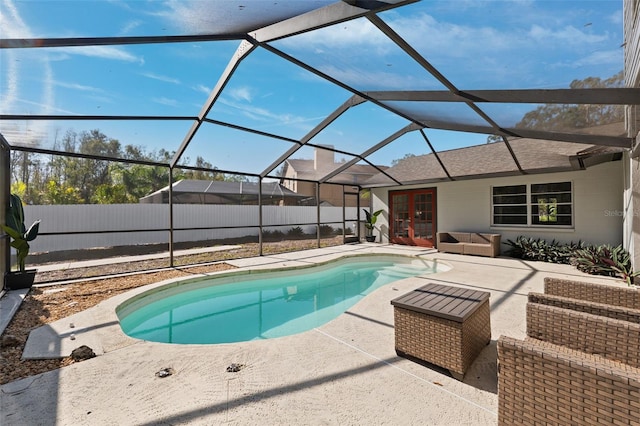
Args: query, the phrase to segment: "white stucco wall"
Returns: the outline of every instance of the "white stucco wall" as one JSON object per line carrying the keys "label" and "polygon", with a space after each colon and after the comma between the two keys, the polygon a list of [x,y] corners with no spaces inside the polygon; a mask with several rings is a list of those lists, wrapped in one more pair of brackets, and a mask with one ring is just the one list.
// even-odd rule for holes
{"label": "white stucco wall", "polygon": [[[635,155],[626,158],[628,166],[628,181],[625,202],[627,214],[625,224],[625,239],[629,239],[625,246],[632,255],[632,264],[635,271],[640,270],[640,157],[638,157],[640,149],[640,105],[627,106],[626,121],[628,136],[636,139],[633,151]],[[624,37],[624,71],[626,87],[640,87],[640,0],[624,0],[623,5]],[[640,277],[636,277],[635,283],[640,286]]]}
{"label": "white stucco wall", "polygon": [[[628,187],[625,196],[625,202],[626,216],[624,234],[626,248],[632,255],[632,264],[634,271],[640,270],[640,157],[627,159],[628,175]],[[640,277],[635,277],[635,284],[640,286]],[[640,140],[640,133],[638,136]]]}
{"label": "white stucco wall", "polygon": [[[501,234],[503,241],[522,235],[566,242],[581,240],[588,243],[620,245],[623,240],[623,161],[617,161],[598,165],[582,171],[449,182],[428,185],[385,188],[380,188],[372,190],[374,211],[381,208],[386,212],[378,219],[378,224],[383,233],[382,241],[388,243],[388,195],[391,190],[405,189],[425,188],[437,188],[437,231],[448,231],[492,232]],[[561,229],[491,226],[491,186],[515,185],[529,183],[573,182],[574,218],[574,229]]]}

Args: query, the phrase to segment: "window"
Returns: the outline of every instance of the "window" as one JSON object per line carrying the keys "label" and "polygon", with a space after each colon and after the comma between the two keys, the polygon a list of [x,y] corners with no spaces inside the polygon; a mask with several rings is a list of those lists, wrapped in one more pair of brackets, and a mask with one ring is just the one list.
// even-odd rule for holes
{"label": "window", "polygon": [[492,188],[492,225],[519,226],[542,226],[569,227],[573,226],[572,211],[572,182],[553,183],[501,186]]}

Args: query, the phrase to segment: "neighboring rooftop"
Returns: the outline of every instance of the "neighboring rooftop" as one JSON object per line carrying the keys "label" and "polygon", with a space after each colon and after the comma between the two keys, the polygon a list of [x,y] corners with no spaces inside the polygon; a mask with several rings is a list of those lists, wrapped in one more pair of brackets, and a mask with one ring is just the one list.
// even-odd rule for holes
{"label": "neighboring rooftop", "polygon": [[[258,204],[258,197],[261,189],[257,183],[247,182],[192,180],[187,179],[174,182],[172,190],[174,203],[191,204]],[[262,182],[262,204],[273,204],[294,205],[307,196],[299,195],[276,182]],[[169,187],[167,186],[140,199],[140,203],[168,203],[169,197]]]}

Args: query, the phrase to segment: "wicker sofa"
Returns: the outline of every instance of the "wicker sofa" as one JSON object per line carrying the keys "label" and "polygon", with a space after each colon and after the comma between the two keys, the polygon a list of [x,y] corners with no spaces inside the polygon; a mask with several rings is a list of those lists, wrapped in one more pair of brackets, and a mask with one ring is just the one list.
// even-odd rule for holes
{"label": "wicker sofa", "polygon": [[439,252],[444,252],[460,254],[475,255],[492,257],[496,257],[500,255],[501,234],[497,234],[462,232],[437,232],[437,248]]}
{"label": "wicker sofa", "polygon": [[[595,424],[617,424],[640,425],[640,310],[633,308],[639,290],[548,278],[544,288],[561,295],[530,293],[527,305],[527,338],[523,340],[502,336],[498,339],[498,362],[499,366],[498,389],[499,402],[498,419],[500,425],[525,424],[561,424],[572,425]],[[599,302],[621,302],[622,306]]]}

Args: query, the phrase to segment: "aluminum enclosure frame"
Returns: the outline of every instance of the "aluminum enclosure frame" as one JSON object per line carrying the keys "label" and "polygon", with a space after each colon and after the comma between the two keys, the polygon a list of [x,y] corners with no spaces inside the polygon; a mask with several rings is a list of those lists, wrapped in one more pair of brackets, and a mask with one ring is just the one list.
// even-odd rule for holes
{"label": "aluminum enclosure frame", "polygon": [[[408,125],[371,143],[363,152],[348,152],[336,149],[331,151],[352,156],[351,160],[315,180],[317,193],[321,184],[334,184],[329,180],[361,161],[375,168],[390,180],[389,186],[401,186],[416,183],[399,181],[368,160],[368,156],[409,132],[419,132],[428,150],[432,152],[449,181],[467,177],[452,176],[423,129],[435,129],[496,135],[506,147],[519,173],[525,173],[509,143],[509,138],[516,137],[632,149],[636,140],[632,137],[592,135],[587,134],[504,127],[481,107],[487,103],[587,104],[640,105],[640,88],[523,90],[470,90],[462,91],[378,16],[381,12],[413,3],[418,0],[388,0],[380,1],[346,0],[260,28],[235,33],[173,36],[0,39],[0,49],[34,49],[54,47],[134,45],[239,40],[240,44],[202,106],[197,116],[99,115],[50,115],[8,114],[0,115],[0,120],[28,120],[35,121],[58,120],[92,120],[191,121],[191,125],[169,164],[147,163],[169,167],[171,177],[175,168],[196,169],[178,163],[203,123],[207,122],[290,142],[294,145],[263,170],[257,170],[250,174],[232,170],[215,170],[221,172],[251,176],[261,181],[266,178],[282,178],[273,174],[278,166],[305,146],[318,147],[312,140],[338,118],[351,108],[369,102],[407,120]],[[352,97],[339,106],[314,128],[300,139],[293,139],[240,126],[207,117],[242,61],[259,49],[263,49],[351,93]],[[392,42],[448,89],[443,91],[361,91],[277,49],[272,43],[285,38],[364,17]],[[482,119],[483,124],[457,123],[424,119],[393,107],[386,103],[391,101],[428,102],[454,102],[466,104]],[[3,152],[12,150],[68,156],[80,156],[99,160],[141,163],[119,158],[83,155],[60,151],[18,146],[0,135],[3,151],[2,161],[8,163]],[[0,199],[8,199],[8,185],[0,185]],[[260,251],[262,255],[262,232],[259,233]],[[173,232],[173,218],[172,213],[169,227]],[[173,257],[173,239],[169,249]],[[3,176],[10,176],[7,167]],[[354,185],[342,185],[343,189]],[[356,185],[360,189],[366,186]]]}

